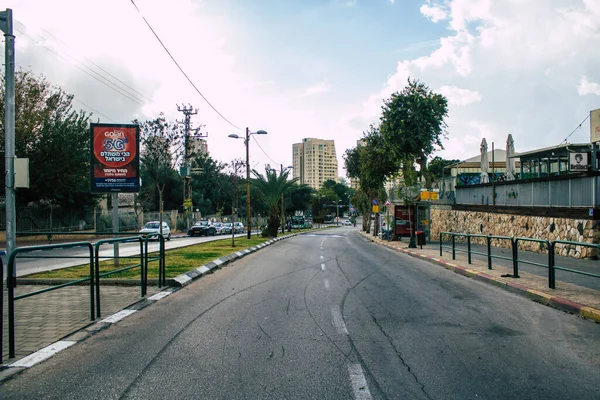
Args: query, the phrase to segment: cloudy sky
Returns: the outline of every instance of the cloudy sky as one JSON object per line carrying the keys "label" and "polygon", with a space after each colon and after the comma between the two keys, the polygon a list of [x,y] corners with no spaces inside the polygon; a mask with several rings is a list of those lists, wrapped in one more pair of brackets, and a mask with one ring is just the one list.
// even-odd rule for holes
{"label": "cloudy sky", "polygon": [[[292,145],[307,137],[335,139],[341,176],[344,150],[354,146],[368,126],[379,121],[381,102],[404,87],[410,75],[449,98],[448,136],[440,157],[464,159],[478,154],[482,138],[504,149],[508,133],[513,135],[517,152],[556,145],[566,140],[573,143],[589,142],[589,119],[579,126],[592,109],[600,108],[600,0],[169,0],[134,0],[139,12],[131,0],[7,0],[15,21],[17,67],[31,70],[75,95],[75,105],[94,114],[102,122],[122,122],[155,117],[161,110],[171,120],[183,118],[176,105],[191,104],[199,111],[192,119],[196,126],[204,125],[211,157],[223,162],[245,157],[244,143],[227,137],[231,133],[243,134],[245,127],[268,130],[268,135],[254,136],[250,143],[252,167],[261,169],[264,163],[287,166],[292,162]],[[188,82],[145,23],[142,14],[203,96]]]}

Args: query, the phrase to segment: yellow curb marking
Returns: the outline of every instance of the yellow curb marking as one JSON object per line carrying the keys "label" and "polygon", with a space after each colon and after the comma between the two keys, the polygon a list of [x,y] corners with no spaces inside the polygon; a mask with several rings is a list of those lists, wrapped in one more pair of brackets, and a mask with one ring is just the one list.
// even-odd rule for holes
{"label": "yellow curb marking", "polygon": [[553,296],[533,289],[530,289],[526,292],[531,293],[537,295],[544,298],[548,300],[551,300]]}
{"label": "yellow curb marking", "polygon": [[585,318],[593,320],[597,322],[600,322],[600,310],[591,307],[585,306],[584,306],[580,308],[580,315]]}

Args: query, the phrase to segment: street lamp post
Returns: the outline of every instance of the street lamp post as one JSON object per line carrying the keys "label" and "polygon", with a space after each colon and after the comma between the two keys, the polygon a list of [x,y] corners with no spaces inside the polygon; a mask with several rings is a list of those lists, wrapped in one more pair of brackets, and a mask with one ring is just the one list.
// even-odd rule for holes
{"label": "street lamp post", "polygon": [[246,167],[247,189],[247,197],[246,201],[247,205],[247,238],[250,239],[251,237],[251,219],[250,196],[250,175],[249,152],[249,139],[250,135],[255,134],[267,134],[267,132],[263,130],[259,130],[255,132],[251,132],[247,126],[245,139],[236,134],[231,134],[227,137],[238,139],[244,139],[244,143],[246,147]]}

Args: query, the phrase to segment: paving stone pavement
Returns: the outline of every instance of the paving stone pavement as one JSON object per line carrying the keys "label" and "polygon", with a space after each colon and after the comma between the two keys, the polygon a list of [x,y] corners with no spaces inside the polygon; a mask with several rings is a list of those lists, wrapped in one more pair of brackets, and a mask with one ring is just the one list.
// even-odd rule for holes
{"label": "paving stone pavement", "polygon": [[[15,361],[59,340],[92,323],[90,307],[90,291],[89,286],[70,286],[21,299],[15,301],[15,347],[16,357],[10,361]],[[96,321],[112,314],[142,299],[139,286],[104,286],[100,287],[101,297],[101,316]],[[4,362],[9,361],[7,292],[5,284],[3,289],[4,303],[4,311],[2,353]],[[32,285],[18,285],[14,292],[16,296],[40,290],[50,286]],[[148,286],[148,297],[160,291],[157,286]]]}

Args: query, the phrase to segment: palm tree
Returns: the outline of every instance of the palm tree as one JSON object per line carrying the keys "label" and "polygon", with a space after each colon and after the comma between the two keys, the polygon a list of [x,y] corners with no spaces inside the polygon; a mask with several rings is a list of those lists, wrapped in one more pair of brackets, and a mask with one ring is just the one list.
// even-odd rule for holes
{"label": "palm tree", "polygon": [[264,235],[271,237],[276,237],[280,223],[280,204],[281,196],[288,194],[293,186],[298,180],[298,178],[288,180],[289,170],[282,170],[277,175],[277,171],[267,166],[265,170],[265,176],[254,170],[252,171],[255,178],[251,180],[251,184],[257,189],[261,196],[261,201],[263,201],[268,211],[268,215],[267,228]]}

